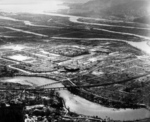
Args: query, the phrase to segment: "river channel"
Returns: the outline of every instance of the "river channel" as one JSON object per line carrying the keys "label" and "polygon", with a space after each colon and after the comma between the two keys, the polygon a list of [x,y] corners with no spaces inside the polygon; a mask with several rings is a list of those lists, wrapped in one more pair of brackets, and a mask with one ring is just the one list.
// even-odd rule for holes
{"label": "river channel", "polygon": [[[150,117],[150,111],[146,109],[143,108],[139,109],[122,109],[108,108],[98,104],[93,103],[85,99],[78,96],[74,95],[67,90],[61,90],[57,92],[61,95],[60,96],[65,100],[66,107],[70,109],[70,111],[75,112],[79,114],[81,114],[91,116],[98,116],[104,119],[107,117],[105,116],[109,117],[114,120],[133,120],[142,119]],[[50,87],[48,88],[57,87],[62,87],[63,85],[64,84],[60,83],[57,81],[49,79],[37,77],[27,77],[17,76],[19,77],[7,78],[1,78],[0,80],[4,82],[12,82],[17,83],[15,82],[22,84],[27,84],[33,86],[31,85],[39,86],[51,83],[53,83],[57,82],[57,83],[47,87]]]}

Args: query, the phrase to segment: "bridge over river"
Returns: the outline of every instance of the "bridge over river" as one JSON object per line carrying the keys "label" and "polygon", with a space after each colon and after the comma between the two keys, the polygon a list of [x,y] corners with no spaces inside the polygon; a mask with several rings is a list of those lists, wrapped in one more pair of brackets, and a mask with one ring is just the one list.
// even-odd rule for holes
{"label": "bridge over river", "polygon": [[[7,90],[12,91],[20,91],[18,90],[23,91],[23,90],[28,91],[43,91],[47,90],[45,91],[55,90],[59,90],[74,89],[85,88],[100,87],[112,85],[124,83],[129,81],[132,80],[145,76],[149,75],[149,73],[145,73],[147,74],[143,74],[135,77],[129,78],[130,79],[115,82],[111,82],[99,84],[93,85],[87,85],[77,86],[72,84],[71,86],[54,87],[50,87],[53,85],[58,83],[62,83],[60,81],[52,83],[46,84],[39,86],[38,86],[34,88],[25,89],[19,88],[10,88],[0,87],[0,91],[5,91],[5,90],[9,91]],[[46,87],[48,88],[45,88]]]}

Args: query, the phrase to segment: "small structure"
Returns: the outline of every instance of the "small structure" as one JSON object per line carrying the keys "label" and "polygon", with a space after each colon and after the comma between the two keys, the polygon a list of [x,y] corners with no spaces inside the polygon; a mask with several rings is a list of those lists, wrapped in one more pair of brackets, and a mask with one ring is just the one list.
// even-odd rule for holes
{"label": "small structure", "polygon": [[64,66],[64,69],[68,72],[76,72],[80,70],[80,68],[74,67],[72,67]]}

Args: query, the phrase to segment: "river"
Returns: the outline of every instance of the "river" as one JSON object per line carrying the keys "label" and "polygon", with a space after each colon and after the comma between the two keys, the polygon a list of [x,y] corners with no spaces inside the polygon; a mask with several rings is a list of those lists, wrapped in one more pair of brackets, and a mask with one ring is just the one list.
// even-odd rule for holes
{"label": "river", "polygon": [[[98,116],[104,119],[106,116],[112,118],[110,119],[119,120],[130,120],[143,119],[149,117],[150,117],[150,112],[146,109],[134,109],[136,110],[130,109],[119,109],[109,108],[93,103],[78,96],[76,96],[70,93],[69,91],[65,90],[61,90],[59,91],[58,91],[60,95],[65,101],[66,106],[72,111],[77,113],[80,114],[88,115],[93,116]],[[3,79],[3,81],[10,82],[16,82],[25,84],[26,83],[37,86],[57,82],[57,81],[52,80],[43,78],[35,77],[13,77],[15,78],[11,78]],[[130,42],[126,40],[113,39],[109,39],[105,38],[104,39],[100,38],[86,38],[84,39],[90,40],[114,40],[121,41],[125,42],[146,52],[150,54],[150,50],[147,41],[139,42]],[[61,15],[42,13],[43,14],[55,16],[67,17],[71,18],[69,20],[72,22],[85,24],[89,24],[90,23],[82,22],[78,21],[78,18],[82,18],[80,17],[65,15]],[[145,39],[150,39],[149,37],[142,36],[129,33],[118,32],[114,31],[106,30],[102,30],[112,33],[116,33],[126,35],[131,35]],[[10,27],[5,27],[8,29],[21,32],[28,33],[38,36],[43,36],[47,37],[47,35],[44,35],[28,31],[26,31],[19,29],[12,28]],[[54,37],[52,38],[67,39],[82,39],[84,38],[76,38],[58,37]],[[53,87],[61,87],[64,86],[60,83],[50,86]],[[31,23],[26,21],[25,24],[30,26],[31,24]],[[19,21],[12,18],[9,19],[13,21]],[[25,73],[30,74],[30,72],[24,71]],[[8,19],[10,18],[6,18],[4,19]],[[32,26],[34,26],[33,23]],[[146,29],[149,30],[149,28]],[[143,47],[141,46],[142,44],[143,46]],[[145,48],[146,46],[146,50]]]}
{"label": "river", "polygon": [[65,40],[63,39],[68,40],[83,40],[90,41],[94,40],[92,41],[97,40],[101,40],[105,41],[103,40],[110,41],[116,41],[125,42],[134,47],[140,49],[140,50],[146,52],[144,53],[150,54],[150,45],[148,41],[135,42],[124,40],[118,39],[104,38],[77,38],[63,37],[51,37],[54,39],[60,39]]}
{"label": "river", "polygon": [[[148,54],[150,54],[150,46],[148,45],[148,41],[134,42],[126,40],[117,39],[103,38],[76,38],[60,37],[53,37],[51,38],[58,39],[71,39],[69,40],[74,39],[76,40],[81,39],[79,40],[83,39],[81,40],[85,39],[84,40],[86,39],[87,41],[90,40],[111,40],[122,41],[127,43],[134,47],[135,47],[147,53]],[[82,22],[78,20],[79,18],[88,19],[93,19],[95,18],[91,18],[78,16],[67,15],[59,14],[51,13],[47,13],[41,12],[43,13],[35,13],[37,14],[41,14],[53,16],[66,17],[68,17],[70,21],[74,23],[85,24],[98,25],[103,26],[101,25],[106,26],[110,26],[114,27],[115,26],[116,28],[116,25],[103,24],[93,23]],[[95,28],[93,29],[98,30],[114,34],[127,35],[133,36],[134,37],[138,37],[142,39],[149,40],[150,40],[150,37],[138,35],[139,34],[134,34],[125,32],[121,32],[108,30],[106,29]],[[135,29],[143,29],[150,30],[150,28],[142,28],[138,27]],[[126,28],[126,26],[120,26],[118,27]],[[102,20],[100,19],[95,19],[96,20]],[[127,28],[129,28],[128,26]]]}
{"label": "river", "polygon": [[[98,104],[94,103],[91,102],[85,99],[75,95],[71,94],[69,91],[65,90],[61,90],[59,91],[58,91],[60,95],[65,101],[66,106],[68,109],[69,107],[72,112],[77,112],[75,113],[91,116],[98,116],[104,119],[107,117],[105,116],[109,117],[114,120],[131,120],[142,119],[150,117],[150,113],[147,109],[141,108],[143,109],[120,109],[108,108]],[[57,82],[57,81],[49,79],[37,77],[27,77],[17,76],[19,77],[7,78],[2,78],[1,80],[4,82],[16,82],[22,84],[26,84],[30,85],[39,86],[51,83],[53,83]],[[63,87],[63,84],[58,82],[59,83],[54,84],[50,86],[49,87],[49,88],[56,87]]]}
{"label": "river", "polygon": [[[122,41],[127,43],[133,46],[134,47],[138,48],[143,51],[149,54],[150,54],[150,49],[148,48],[150,48],[148,44],[146,43],[149,41],[135,42],[134,42],[126,40],[117,39],[103,38],[76,38],[60,37],[53,37],[51,38],[58,39],[71,39],[69,40],[73,39],[77,40],[79,39],[83,39],[88,41],[89,40],[111,40]],[[71,22],[82,24],[92,24],[90,25],[94,24],[106,26],[112,26],[112,27],[115,25],[101,24],[93,23],[81,22],[77,20],[80,18],[91,19],[91,18],[76,16],[67,15],[51,13],[47,13],[41,12],[43,13],[34,13],[37,14],[41,14],[53,16],[66,17],[68,17]],[[133,36],[134,37],[138,37],[142,39],[150,40],[150,37],[138,35],[139,34],[133,34],[125,32],[121,32],[108,30],[106,29],[95,28],[93,29],[98,30],[114,34],[127,35]],[[23,22],[25,25],[39,27],[48,27],[50,26],[40,25],[36,25],[30,22],[31,21],[20,20],[9,17],[0,16],[0,19],[4,19],[14,21]],[[48,35],[46,35],[42,34],[29,31],[27,31],[20,29],[9,27],[5,27],[5,28],[16,31],[25,33],[32,34],[37,36],[48,37]],[[145,29],[149,30],[150,28],[139,28],[139,27],[136,29]],[[124,26],[120,26],[120,27],[125,28]],[[93,17],[92,19],[94,19]],[[116,28],[116,25],[115,26]]]}
{"label": "river", "polygon": [[98,20],[102,20],[108,22],[108,21],[116,23],[121,23],[119,22],[124,23],[135,23],[133,22],[125,22],[118,20],[111,20],[96,18],[85,17],[79,16],[67,15],[61,14],[53,13],[39,12],[41,13],[37,12],[39,13],[32,13],[35,14],[39,14],[46,15],[55,16],[64,17],[68,17],[69,19],[69,21],[76,23],[85,24],[92,25],[101,26],[116,27],[125,28],[134,29],[149,30],[150,30],[149,25],[147,28],[139,27],[124,26],[115,25],[111,24],[107,24],[93,23],[79,21],[80,17],[82,19],[88,20],[89,19]]}

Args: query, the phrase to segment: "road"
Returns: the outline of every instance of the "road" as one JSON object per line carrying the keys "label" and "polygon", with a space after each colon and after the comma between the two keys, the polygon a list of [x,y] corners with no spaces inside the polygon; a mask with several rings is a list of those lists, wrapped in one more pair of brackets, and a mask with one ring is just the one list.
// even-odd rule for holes
{"label": "road", "polygon": [[4,28],[15,31],[20,32],[26,33],[27,34],[31,34],[36,36],[45,37],[49,37],[46,35],[37,33],[29,31],[24,30],[11,27],[4,27]]}

